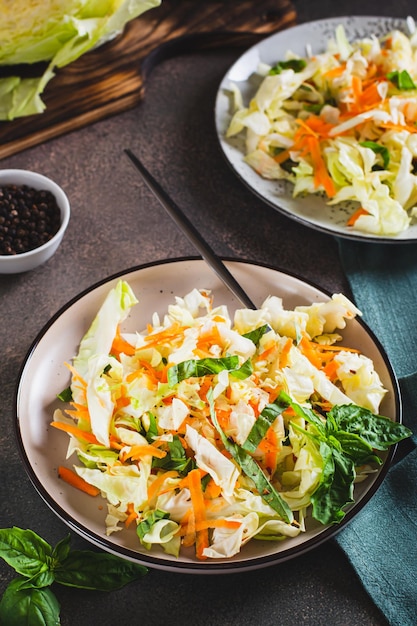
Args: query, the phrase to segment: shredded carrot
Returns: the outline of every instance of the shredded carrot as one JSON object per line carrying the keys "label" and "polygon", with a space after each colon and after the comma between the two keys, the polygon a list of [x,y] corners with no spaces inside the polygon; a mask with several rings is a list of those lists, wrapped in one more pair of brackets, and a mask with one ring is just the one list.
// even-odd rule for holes
{"label": "shredded carrot", "polygon": [[79,403],[71,402],[70,405],[75,408],[71,409],[66,409],[66,413],[74,418],[74,419],[79,420],[86,422],[90,422],[90,416],[89,411],[87,406]]}
{"label": "shredded carrot", "polygon": [[265,346],[264,350],[258,355],[257,360],[258,361],[264,360],[268,358],[273,352],[276,348],[276,343],[274,339],[273,341],[269,342],[269,344]]}
{"label": "shredded carrot", "polygon": [[53,427],[66,432],[71,435],[77,438],[93,444],[100,445],[100,443],[97,439],[94,434],[88,431],[83,430],[74,425],[68,424],[61,422],[56,421],[52,421],[51,424]]}
{"label": "shredded carrot", "polygon": [[178,478],[178,471],[173,470],[163,472],[152,481],[148,488],[148,501],[150,501],[155,497],[160,494],[163,485],[165,481],[169,478]]}
{"label": "shredded carrot", "polygon": [[[178,488],[182,489],[186,487],[189,488],[189,474],[188,474],[183,478],[182,478],[178,485]],[[200,481],[205,475],[206,477],[207,473],[206,471],[199,468],[196,468],[196,469],[192,471],[199,472],[200,476]]]}
{"label": "shredded carrot", "polygon": [[187,327],[181,326],[178,322],[174,322],[171,326],[159,332],[149,335],[145,337],[145,341],[148,347],[153,347],[171,341],[177,337],[181,338],[186,328]]}
{"label": "shredded carrot", "polygon": [[221,487],[215,483],[213,479],[211,478],[206,487],[204,494],[207,499],[214,499],[220,496],[221,492]]}
{"label": "shredded carrot", "polygon": [[273,157],[274,161],[279,164],[281,164],[283,163],[290,158],[290,151],[288,150],[283,150],[283,151]]}
{"label": "shredded carrot", "polygon": [[358,76],[353,74],[351,77],[351,85],[354,97],[357,102],[360,100],[362,93],[362,81]]}
{"label": "shredded carrot", "polygon": [[296,119],[299,128],[294,135],[294,150],[300,150],[303,156],[309,156],[312,162],[314,173],[314,183],[316,188],[322,186],[330,199],[337,192],[333,181],[328,172],[322,153],[320,141],[328,138],[328,133],[334,125],[327,123],[318,116],[311,115],[307,120]]}
{"label": "shredded carrot", "polygon": [[223,431],[228,429],[229,425],[230,417],[231,413],[231,409],[216,409],[216,416],[220,427]]}
{"label": "shredded carrot", "polygon": [[277,466],[277,460],[279,449],[278,439],[275,430],[271,427],[269,427],[265,436],[261,441],[259,445],[259,449],[264,453],[264,462],[265,468],[269,471],[271,476],[275,473]]}
{"label": "shredded carrot", "polygon": [[110,435],[109,439],[110,441],[110,448],[116,450],[121,450],[124,446],[125,445],[118,440],[114,435]]}
{"label": "shredded carrot", "polygon": [[130,450],[120,455],[120,459],[123,463],[128,459],[134,460],[138,460],[145,456],[150,456],[162,459],[168,454],[164,451],[150,444],[148,445],[144,445],[135,445],[131,446]]}
{"label": "shredded carrot", "polygon": [[[188,475],[188,481],[190,492],[191,500],[193,508],[196,528],[206,521],[206,513],[203,493],[202,489],[200,472],[197,470],[192,470]],[[207,528],[203,528],[196,531],[196,555],[198,559],[203,560],[207,558],[203,553],[205,548],[209,546],[208,532]]]}
{"label": "shredded carrot", "polygon": [[200,385],[200,388],[198,394],[199,396],[202,400],[207,401],[207,397],[206,395],[208,391],[212,386],[212,381],[210,377],[205,377]]}
{"label": "shredded carrot", "polygon": [[208,350],[211,346],[216,345],[222,346],[222,341],[219,330],[217,325],[213,325],[213,327],[205,331],[200,333],[197,343],[197,348],[203,350]]}
{"label": "shredded carrot", "polygon": [[135,354],[135,347],[133,346],[122,337],[120,332],[120,328],[118,325],[116,332],[110,351],[118,359],[122,353],[127,354],[125,355],[131,356]]}
{"label": "shredded carrot", "polygon": [[333,344],[329,345],[325,344],[316,344],[322,352],[323,351],[330,351],[335,352],[346,351],[358,353],[360,352],[359,350],[355,348],[337,345]]}
{"label": "shredded carrot", "polygon": [[336,193],[336,189],[334,183],[329,174],[326,167],[322,154],[319,141],[312,137],[308,137],[308,144],[314,168],[314,181],[316,188],[322,186],[329,198],[333,197]]}
{"label": "shredded carrot", "polygon": [[155,369],[148,361],[144,360],[139,360],[139,364],[146,372],[150,380],[154,385],[158,385],[159,377]]}
{"label": "shredded carrot", "polygon": [[79,374],[73,366],[73,365],[67,362],[64,362],[65,366],[69,369],[73,377],[74,381],[78,381],[84,388],[88,387],[86,382]]}
{"label": "shredded carrot", "polygon": [[359,207],[350,217],[345,224],[350,227],[354,225],[359,217],[363,215],[368,215],[369,213],[363,207]]}
{"label": "shredded carrot", "polygon": [[283,416],[287,418],[295,417],[296,415],[296,413],[294,409],[290,406],[283,411]]}
{"label": "shredded carrot", "polygon": [[[194,525],[195,532],[211,529],[209,528],[225,528],[233,530],[237,529],[241,526],[242,522],[238,520],[227,520],[223,518],[218,519],[208,519],[198,523]],[[179,533],[181,536],[185,536],[188,532],[188,526],[189,525],[185,524],[181,526]]]}
{"label": "shredded carrot", "polygon": [[129,406],[130,402],[130,399],[126,396],[122,395],[116,400],[115,407],[116,411],[117,411],[127,406]]}
{"label": "shredded carrot", "polygon": [[401,132],[405,130],[411,133],[416,133],[417,131],[417,125],[413,125],[407,124],[402,125],[389,122],[380,122],[381,127],[397,131],[397,132]]}
{"label": "shredded carrot", "polygon": [[362,107],[365,108],[373,107],[378,104],[383,100],[378,89],[378,85],[379,83],[375,81],[370,84],[367,88],[363,90],[360,96],[359,101]]}
{"label": "shredded carrot", "polygon": [[285,368],[288,364],[289,360],[289,354],[291,349],[293,345],[293,342],[291,338],[288,338],[280,354],[279,367],[281,369]]}
{"label": "shredded carrot", "polygon": [[333,383],[337,378],[337,371],[340,364],[335,360],[333,359],[323,368],[326,375]]}
{"label": "shredded carrot", "polygon": [[346,64],[344,63],[330,69],[323,74],[324,78],[328,79],[332,80],[331,79],[339,77],[346,69]]}
{"label": "shredded carrot", "polygon": [[182,542],[183,547],[190,547],[195,544],[196,540],[195,519],[193,508],[189,508],[186,512],[180,522],[180,527],[179,534],[183,537]]}
{"label": "shredded carrot", "polygon": [[259,416],[260,412],[260,407],[259,398],[255,398],[251,397],[248,401],[248,404],[252,409],[256,418]]}
{"label": "shredded carrot", "polygon": [[129,503],[127,509],[128,516],[127,517],[124,523],[125,523],[126,528],[128,528],[134,520],[138,518],[138,513],[135,511],[133,503]]}
{"label": "shredded carrot", "polygon": [[303,355],[316,367],[320,369],[322,365],[322,361],[315,348],[315,344],[308,339],[307,335],[304,334],[299,342],[298,346]]}
{"label": "shredded carrot", "polygon": [[86,493],[91,496],[96,496],[100,493],[100,489],[90,484],[72,470],[63,466],[58,466],[58,473],[59,477],[63,479],[67,483],[76,488]]}

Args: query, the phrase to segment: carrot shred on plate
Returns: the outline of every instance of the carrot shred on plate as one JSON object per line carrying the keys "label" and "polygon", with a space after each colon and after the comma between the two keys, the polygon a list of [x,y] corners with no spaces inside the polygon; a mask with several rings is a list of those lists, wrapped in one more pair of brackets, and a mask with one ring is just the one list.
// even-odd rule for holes
{"label": "carrot shred on plate", "polygon": [[96,496],[100,494],[100,489],[90,484],[86,481],[74,471],[64,466],[58,466],[58,474],[60,478],[70,485],[78,489],[91,496]]}

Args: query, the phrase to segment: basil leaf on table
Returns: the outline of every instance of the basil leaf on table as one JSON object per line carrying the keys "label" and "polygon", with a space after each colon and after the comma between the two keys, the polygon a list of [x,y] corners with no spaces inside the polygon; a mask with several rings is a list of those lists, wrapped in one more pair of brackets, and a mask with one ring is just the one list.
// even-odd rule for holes
{"label": "basil leaf on table", "polygon": [[52,549],[50,545],[35,533],[30,530],[24,530],[15,527],[10,529],[0,529],[0,555],[17,573],[30,578],[34,577],[42,571],[51,559],[52,555]]}
{"label": "basil leaf on table", "polygon": [[16,578],[9,584],[4,593],[0,602],[0,624],[7,626],[20,626],[24,625],[37,626],[56,626],[60,624],[60,605],[53,592],[46,588],[39,589],[35,588],[28,588],[20,583],[26,579]]}
{"label": "basil leaf on table", "polygon": [[71,550],[69,535],[53,547],[33,531],[13,527],[0,530],[0,555],[20,576],[14,579],[6,589],[0,602],[0,625],[11,626],[54,626],[60,623],[60,607],[57,599],[49,587],[54,582],[62,585],[98,591],[110,591],[119,589],[148,573],[146,567],[120,558],[111,554],[86,550]]}
{"label": "basil leaf on table", "polygon": [[108,553],[83,550],[73,550],[63,562],[55,570],[55,582],[62,585],[84,589],[103,591],[110,591],[119,589],[123,587],[127,584],[143,576],[147,572],[146,568],[130,561],[120,559]]}

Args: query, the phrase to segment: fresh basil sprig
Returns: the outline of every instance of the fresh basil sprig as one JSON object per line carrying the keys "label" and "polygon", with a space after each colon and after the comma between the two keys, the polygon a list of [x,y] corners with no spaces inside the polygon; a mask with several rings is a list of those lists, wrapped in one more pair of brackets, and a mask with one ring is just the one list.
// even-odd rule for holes
{"label": "fresh basil sprig", "polygon": [[147,573],[147,568],[107,553],[84,550],[71,550],[69,535],[59,542],[54,548],[37,534],[30,530],[13,527],[0,529],[0,555],[19,575],[7,587],[0,601],[0,623],[9,626],[56,626],[60,624],[60,605],[55,595],[49,587],[53,582],[67,586],[90,590],[109,591],[119,589]]}
{"label": "fresh basil sprig", "polygon": [[354,482],[356,475],[356,467],[366,463],[383,463],[374,450],[385,450],[411,435],[412,431],[399,422],[395,422],[386,417],[374,414],[368,409],[352,404],[334,406],[327,414],[325,420],[311,410],[292,401],[284,391],[278,398],[280,404],[285,408],[290,407],[314,427],[313,431],[308,431],[292,423],[293,428],[305,434],[315,441],[323,460],[322,474],[319,485],[311,497],[313,517],[325,525],[340,522],[345,515],[343,508],[353,501]]}

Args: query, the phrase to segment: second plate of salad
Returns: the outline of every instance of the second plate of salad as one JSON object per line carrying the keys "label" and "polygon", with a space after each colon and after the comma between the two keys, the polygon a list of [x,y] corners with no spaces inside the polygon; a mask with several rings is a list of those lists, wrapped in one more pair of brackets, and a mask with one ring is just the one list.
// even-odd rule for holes
{"label": "second plate of salad", "polygon": [[415,242],[417,238],[417,30],[413,19],[354,16],[328,19],[304,24],[274,34],[248,50],[231,67],[220,84],[215,107],[215,121],[221,147],[227,160],[235,172],[255,194],[281,212],[305,225],[333,235],[365,241],[398,243]]}

